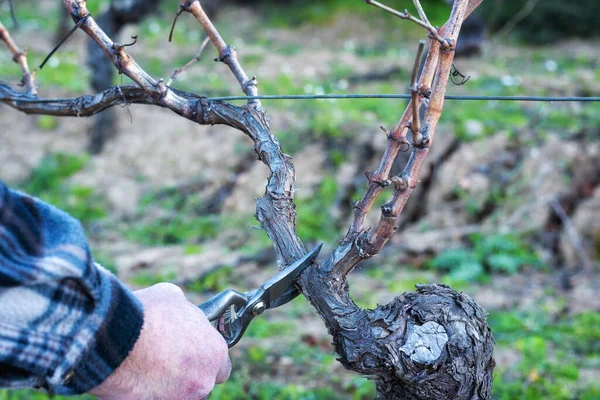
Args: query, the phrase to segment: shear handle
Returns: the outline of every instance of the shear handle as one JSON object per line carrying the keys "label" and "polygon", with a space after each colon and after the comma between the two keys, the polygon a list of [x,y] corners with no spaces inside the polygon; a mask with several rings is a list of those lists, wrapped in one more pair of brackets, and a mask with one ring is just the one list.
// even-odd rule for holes
{"label": "shear handle", "polygon": [[248,298],[244,294],[232,289],[228,289],[221,292],[199,306],[201,310],[206,316],[208,320],[213,321],[219,318],[226,310],[229,306],[236,305],[239,309],[247,304]]}

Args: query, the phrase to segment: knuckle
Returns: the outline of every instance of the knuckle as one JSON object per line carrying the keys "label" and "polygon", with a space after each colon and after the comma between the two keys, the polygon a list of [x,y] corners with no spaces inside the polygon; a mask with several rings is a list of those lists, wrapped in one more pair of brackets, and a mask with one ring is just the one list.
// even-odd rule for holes
{"label": "knuckle", "polygon": [[162,283],[155,284],[153,287],[157,290],[159,290],[166,293],[170,293],[176,295],[183,295],[183,293],[182,289],[178,286],[174,284],[167,282],[160,282]]}

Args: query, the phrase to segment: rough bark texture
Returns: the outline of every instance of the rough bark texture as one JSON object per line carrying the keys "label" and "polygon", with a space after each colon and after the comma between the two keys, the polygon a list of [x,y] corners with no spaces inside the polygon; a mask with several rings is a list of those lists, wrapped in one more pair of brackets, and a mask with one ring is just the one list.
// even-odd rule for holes
{"label": "rough bark texture", "polygon": [[468,296],[443,285],[418,285],[416,293],[406,293],[387,305],[380,306],[374,310],[364,310],[357,307],[349,296],[344,282],[334,281],[312,269],[304,275],[305,291],[322,291],[321,296],[311,298],[317,309],[328,310],[322,317],[327,322],[337,353],[343,356],[338,359],[346,368],[368,376],[376,382],[379,399],[491,399],[492,373],[495,363],[493,356],[493,338],[485,321],[487,313]]}
{"label": "rough bark texture", "polygon": [[[406,294],[374,310],[361,309],[352,301],[345,276],[363,260],[379,253],[395,231],[403,208],[418,182],[421,168],[429,151],[442,110],[447,83],[462,22],[483,0],[456,0],[446,26],[438,29],[431,26],[418,0],[414,0],[419,18],[395,11],[375,1],[367,2],[403,19],[408,19],[424,27],[430,34],[429,51],[418,82],[414,71],[413,98],[395,128],[388,133],[388,145],[376,170],[367,174],[369,187],[355,207],[353,220],[344,240],[325,260],[305,271],[299,282],[300,288],[322,318],[331,334],[340,361],[345,367],[376,380],[379,399],[490,399],[493,367],[493,340],[485,320],[486,314],[471,298],[444,285],[420,285],[415,293]],[[40,99],[30,92],[21,92],[0,83],[0,101],[24,112],[77,116],[92,115],[117,104],[140,103],[165,107],[183,117],[201,124],[225,124],[243,132],[253,140],[255,154],[270,170],[264,196],[256,200],[256,216],[273,243],[281,267],[291,264],[307,251],[296,232],[296,213],[293,199],[295,179],[294,166],[271,131],[266,113],[258,99],[252,99],[240,107],[173,89],[146,73],[126,51],[126,47],[113,41],[88,13],[85,0],[62,0],[71,16],[97,45],[118,71],[132,79],[137,85],[110,88],[99,94],[70,99]],[[227,66],[246,95],[255,97],[258,93],[257,80],[248,76],[238,61],[235,50],[225,42],[197,0],[184,0],[180,9],[195,16],[217,50],[219,60]],[[382,208],[379,222],[373,228],[365,225],[366,217],[376,199],[387,188],[392,188],[392,196]],[[399,152],[406,148],[408,132],[412,134],[412,151],[406,166],[399,176],[390,176],[391,168]],[[423,121],[416,121],[423,106],[425,110]]]}
{"label": "rough bark texture", "polygon": [[[493,356],[493,340],[485,320],[486,314],[472,299],[445,286],[437,285],[420,286],[416,293],[405,295],[388,304],[372,310],[362,310],[352,301],[345,277],[361,260],[379,253],[396,228],[401,211],[417,183],[423,161],[429,150],[443,106],[443,100],[454,52],[446,49],[434,36],[417,88],[421,99],[429,99],[421,129],[413,129],[420,105],[411,101],[396,128],[388,134],[388,146],[377,169],[368,175],[369,189],[355,207],[355,217],[346,237],[332,255],[316,269],[309,270],[301,276],[303,292],[320,314],[334,339],[334,344],[341,363],[347,368],[368,376],[376,381],[379,399],[491,399],[492,374],[495,363]],[[456,1],[449,22],[438,31],[450,43],[456,43],[462,21],[480,2]],[[381,209],[380,222],[373,228],[364,225],[365,218],[376,198],[386,187],[394,185],[393,197]],[[413,137],[412,153],[403,172],[394,178],[389,176],[392,164],[406,140],[409,130]],[[425,22],[426,17],[418,13]]]}

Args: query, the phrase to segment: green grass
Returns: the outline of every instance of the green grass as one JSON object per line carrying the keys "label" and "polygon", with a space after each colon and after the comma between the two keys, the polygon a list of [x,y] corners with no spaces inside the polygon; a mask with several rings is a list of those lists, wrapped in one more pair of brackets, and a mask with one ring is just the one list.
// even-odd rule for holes
{"label": "green grass", "polygon": [[[157,197],[153,194],[147,195],[141,199],[138,217],[144,221],[136,221],[126,226],[123,233],[126,238],[132,241],[149,246],[177,244],[195,245],[205,240],[215,238],[219,232],[221,221],[218,215],[202,213],[202,203],[194,195],[186,196],[174,190],[161,197]],[[167,216],[158,217],[151,213],[158,213],[167,214]],[[193,247],[186,248],[193,251]]]}
{"label": "green grass", "polygon": [[31,390],[27,389],[21,390],[4,390],[0,389],[0,400],[91,400],[96,398],[88,395],[78,396],[71,396],[67,397],[63,396],[50,396],[44,392]]}
{"label": "green grass", "polygon": [[547,313],[533,311],[529,312],[507,311],[505,312],[492,312],[488,319],[490,326],[499,346],[513,348],[520,353],[521,360],[515,365],[497,370],[494,385],[494,398],[502,400],[515,399],[554,399],[558,400],[581,399],[594,399],[600,392],[600,386],[594,383],[580,381],[580,370],[587,368],[597,368],[600,362],[600,315],[594,312],[586,312],[578,314],[571,318],[559,317],[558,321],[553,321]]}
{"label": "green grass", "polygon": [[81,185],[69,184],[68,179],[76,173],[83,169],[88,160],[86,155],[73,155],[65,153],[51,153],[44,157],[38,165],[33,170],[29,178],[18,185],[19,189],[29,194],[37,197],[65,211],[77,219],[84,223],[100,219],[106,216],[107,212],[103,199],[96,193],[92,187]]}
{"label": "green grass", "polygon": [[[264,346],[258,342],[244,350],[244,364],[234,366],[234,373],[228,382],[217,386],[211,395],[211,399],[279,399],[283,400],[296,399],[330,399],[334,400],[349,399],[360,400],[374,398],[375,392],[373,382],[357,376],[347,377],[342,377],[330,374],[330,367],[336,363],[335,355],[324,351],[318,345],[314,346],[300,341],[289,348],[289,352],[281,353]],[[258,338],[275,337],[294,334],[294,325],[256,319],[250,327],[247,336]],[[289,376],[287,380],[295,382],[282,382],[272,378],[274,369],[285,368],[285,363],[281,364],[283,358],[293,359],[293,368],[302,372],[299,377]],[[323,376],[328,376],[327,382],[323,382]]]}

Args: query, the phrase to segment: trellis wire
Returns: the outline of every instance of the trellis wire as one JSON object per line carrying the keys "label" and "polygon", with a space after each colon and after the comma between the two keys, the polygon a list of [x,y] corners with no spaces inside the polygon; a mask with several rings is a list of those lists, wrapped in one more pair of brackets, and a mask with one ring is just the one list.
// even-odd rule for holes
{"label": "trellis wire", "polygon": [[[225,101],[248,100],[260,99],[261,100],[316,100],[345,99],[410,99],[412,94],[318,94],[310,95],[269,95],[247,96],[221,96],[207,97],[206,99],[210,101]],[[515,101],[538,102],[600,102],[600,96],[566,96],[562,97],[556,96],[528,96],[522,95],[512,96],[478,95],[446,95],[445,100],[478,101]],[[59,102],[65,99],[59,98],[4,97],[0,99],[1,100],[13,101],[27,103],[48,103]]]}
{"label": "trellis wire", "polygon": [[[247,96],[228,96],[208,97],[207,100],[218,101],[251,100],[257,99],[264,100],[316,100],[339,99],[410,99],[412,94],[314,94],[312,95],[309,94],[305,95],[269,95]],[[497,96],[475,95],[446,95],[444,99],[449,100],[476,101],[518,101],[541,102],[600,102],[600,96],[567,96],[563,97],[553,96]]]}

